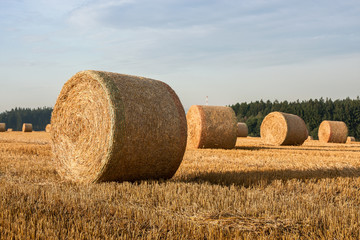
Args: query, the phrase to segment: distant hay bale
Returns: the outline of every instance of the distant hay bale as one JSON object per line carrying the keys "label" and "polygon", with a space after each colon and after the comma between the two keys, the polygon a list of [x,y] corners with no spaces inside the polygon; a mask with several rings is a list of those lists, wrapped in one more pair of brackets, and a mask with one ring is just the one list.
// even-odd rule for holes
{"label": "distant hay bale", "polygon": [[247,123],[238,122],[237,125],[237,137],[247,137],[248,135],[248,128],[246,124]]}
{"label": "distant hay bale", "polygon": [[5,132],[6,130],[6,124],[4,123],[0,123],[0,132]]}
{"label": "distant hay bale", "polygon": [[45,132],[48,132],[48,134],[51,130],[51,124],[47,124],[45,128]]}
{"label": "distant hay bale", "polygon": [[12,132],[14,130],[12,128],[8,128],[7,130],[8,132]]}
{"label": "distant hay bale", "polygon": [[346,142],[347,143],[356,142],[356,141],[355,137],[349,136],[348,135]]}
{"label": "distant hay bale", "polygon": [[313,137],[312,136],[308,136],[307,141],[309,141],[313,140]]}
{"label": "distant hay bale", "polygon": [[318,132],[319,141],[326,143],[345,143],[347,139],[348,133],[348,129],[345,123],[341,121],[331,121],[325,120],[320,124]]}
{"label": "distant hay bale", "polygon": [[308,136],[308,132],[307,128],[303,119],[296,115],[286,113],[278,112],[272,112],[265,117],[261,125],[260,130],[261,137],[267,144],[276,145],[301,145],[306,140]]}
{"label": "distant hay bale", "polygon": [[233,109],[229,107],[217,106],[210,106],[194,105],[190,107],[186,116],[187,120],[188,128],[188,137],[187,148],[219,148],[230,149],[235,147],[237,136],[237,121]]}
{"label": "distant hay bale", "polygon": [[32,124],[28,123],[24,123],[22,127],[22,132],[32,132],[33,130]]}
{"label": "distant hay bale", "polygon": [[177,95],[168,85],[163,82],[146,78],[115,73],[89,70],[77,73],[65,83],[59,95],[52,114],[51,123],[51,130],[52,148],[54,160],[59,175],[66,179],[82,183],[112,181],[132,181],[150,179],[168,179],[174,175],[182,161],[186,146],[187,128],[184,109]]}

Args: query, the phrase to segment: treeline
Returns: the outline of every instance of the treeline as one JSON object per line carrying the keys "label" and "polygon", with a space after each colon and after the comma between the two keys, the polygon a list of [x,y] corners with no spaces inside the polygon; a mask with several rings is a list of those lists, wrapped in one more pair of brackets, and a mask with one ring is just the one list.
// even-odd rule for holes
{"label": "treeline", "polygon": [[343,100],[319,99],[312,100],[291,102],[285,101],[280,102],[276,100],[274,102],[268,101],[264,102],[263,100],[249,103],[236,103],[235,105],[231,105],[236,114],[238,121],[246,122],[248,126],[250,136],[260,136],[260,128],[262,121],[266,115],[273,111],[277,111],[299,115],[305,122],[309,131],[309,133],[314,139],[318,139],[317,133],[320,123],[324,120],[332,120],[343,121],[347,124],[349,132],[349,136],[353,136],[358,140],[360,137],[360,100],[358,96],[357,99],[352,99],[348,98]]}
{"label": "treeline", "polygon": [[[349,136],[353,136],[357,139],[360,139],[360,97],[353,99],[348,98],[343,100],[319,99],[303,101],[299,101],[292,102],[284,101],[280,102],[276,100],[274,102],[268,101],[264,102],[263,100],[249,103],[237,103],[231,106],[236,114],[238,121],[245,122],[248,126],[250,136],[260,136],[260,126],[265,116],[271,112],[276,111],[295,114],[301,117],[306,123],[310,135],[316,139],[319,125],[324,120],[332,120],[343,121],[347,124],[349,131]],[[6,112],[0,113],[0,122],[5,122],[7,128],[11,128],[16,131],[20,131],[23,123],[32,123],[34,131],[43,131],[48,123],[50,123],[51,115],[53,109],[48,107],[34,109],[26,108],[16,108]]]}
{"label": "treeline", "polygon": [[31,123],[33,126],[33,130],[38,131],[43,131],[48,123],[50,123],[52,108],[46,107],[34,109],[26,108],[16,108],[6,112],[0,113],[0,122],[6,123],[6,128],[11,128],[15,131],[21,131],[23,123]]}

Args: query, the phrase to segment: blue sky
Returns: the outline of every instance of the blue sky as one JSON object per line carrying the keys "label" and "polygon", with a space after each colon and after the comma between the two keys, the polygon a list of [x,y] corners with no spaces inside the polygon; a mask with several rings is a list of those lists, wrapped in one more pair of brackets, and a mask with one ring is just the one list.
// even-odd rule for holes
{"label": "blue sky", "polygon": [[255,0],[250,1],[232,0],[94,0],[0,0],[0,112],[16,107],[32,107],[53,106],[64,83],[78,71],[90,69],[101,70],[148,77],[166,82],[176,91],[186,109],[195,104],[205,104],[205,97],[209,96],[209,105],[223,105],[260,100],[290,100],[326,97],[334,99],[350,97],[354,98],[360,95],[360,0],[333,1]]}

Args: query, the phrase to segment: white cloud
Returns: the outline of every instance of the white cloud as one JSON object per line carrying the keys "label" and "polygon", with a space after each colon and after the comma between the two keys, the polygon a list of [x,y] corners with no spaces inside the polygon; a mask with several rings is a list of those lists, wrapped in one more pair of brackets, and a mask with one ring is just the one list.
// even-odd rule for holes
{"label": "white cloud", "polygon": [[[125,0],[121,1],[109,0],[25,0],[23,1],[0,1],[0,31],[5,33],[0,39],[0,71],[7,76],[8,82],[24,81],[22,79],[35,79],[34,83],[42,84],[67,78],[79,70],[88,69],[98,69],[151,77],[166,81],[172,85],[187,105],[197,100],[197,95],[201,104],[205,96],[210,95],[211,104],[230,104],[243,94],[244,98],[239,100],[280,97],[286,98],[283,92],[292,86],[298,84],[299,76],[311,82],[321,78],[335,81],[335,76],[349,76],[347,84],[355,89],[356,73],[354,63],[360,59],[355,57],[345,61],[348,65],[333,61],[349,54],[360,55],[360,3],[356,0],[339,1],[331,0],[310,1],[280,0],[258,0],[248,1],[226,0]],[[338,94],[330,91],[324,91],[321,96],[338,96],[353,93],[335,83],[329,86],[342,92]],[[320,68],[324,72],[326,68],[331,68],[330,74],[316,75]],[[266,91],[256,90],[259,86],[266,86]],[[52,90],[56,93],[60,86],[59,84]],[[334,72],[336,64],[340,64],[338,71]],[[17,69],[23,69],[15,74],[11,74]],[[57,78],[53,78],[53,72],[57,72]],[[279,84],[288,79],[287,84]],[[229,87],[221,89],[224,84]]]}
{"label": "white cloud", "polygon": [[112,0],[106,0],[104,1],[91,1],[78,7],[74,9],[69,13],[68,22],[73,25],[87,29],[85,30],[93,29],[98,27],[102,27],[100,20],[102,16],[107,15],[107,12],[114,8],[128,4],[134,3],[134,0],[120,0],[116,1]]}

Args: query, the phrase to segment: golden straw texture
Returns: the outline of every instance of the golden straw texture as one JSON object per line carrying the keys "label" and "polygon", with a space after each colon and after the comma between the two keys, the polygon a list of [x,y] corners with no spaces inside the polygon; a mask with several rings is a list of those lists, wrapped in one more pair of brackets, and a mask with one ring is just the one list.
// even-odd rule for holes
{"label": "golden straw texture", "polygon": [[51,130],[51,124],[47,124],[45,128],[45,132],[48,132],[48,134]]}
{"label": "golden straw texture", "polygon": [[247,137],[248,135],[248,128],[246,124],[247,123],[238,122],[237,125],[237,137]]}
{"label": "golden straw texture", "polygon": [[5,132],[6,130],[6,124],[4,123],[0,123],[0,132]]}
{"label": "golden straw texture", "polygon": [[345,123],[341,121],[331,121],[325,120],[320,124],[318,132],[319,141],[327,143],[329,142],[332,143],[345,143],[347,139],[348,133],[348,129]]}
{"label": "golden straw texture", "polygon": [[313,137],[312,136],[308,136],[307,141],[309,141],[313,140]]}
{"label": "golden straw texture", "polygon": [[24,123],[22,127],[22,132],[32,132],[33,130],[32,124],[28,123]]}
{"label": "golden straw texture", "polygon": [[14,130],[12,128],[8,128],[7,130],[8,132],[12,132]]}
{"label": "golden straw texture", "polygon": [[355,137],[349,136],[348,135],[346,142],[347,143],[356,142],[356,141]]}
{"label": "golden straw texture", "polygon": [[261,125],[260,130],[261,137],[265,143],[273,145],[301,145],[308,137],[308,132],[307,128],[303,119],[296,115],[286,113],[278,112],[272,112],[265,117]]}
{"label": "golden straw texture", "polygon": [[230,107],[216,106],[210,106],[194,105],[190,107],[190,108],[186,116],[187,117],[188,131],[188,137],[187,148],[220,148],[229,149],[234,148],[236,143],[237,127],[236,123],[237,123],[234,111]]}
{"label": "golden straw texture", "polygon": [[74,75],[63,87],[55,105],[51,121],[52,150],[58,173],[64,178],[77,182],[130,181],[148,179],[165,179],[170,178],[174,175],[182,160],[186,146],[187,128],[185,114],[182,104],[174,91],[165,83],[151,79],[114,73],[88,70],[80,72]]}

